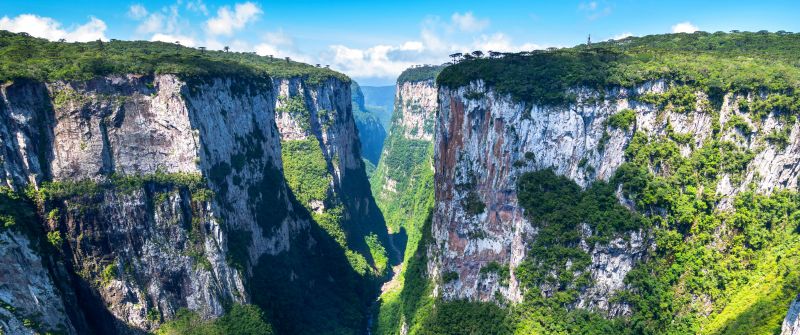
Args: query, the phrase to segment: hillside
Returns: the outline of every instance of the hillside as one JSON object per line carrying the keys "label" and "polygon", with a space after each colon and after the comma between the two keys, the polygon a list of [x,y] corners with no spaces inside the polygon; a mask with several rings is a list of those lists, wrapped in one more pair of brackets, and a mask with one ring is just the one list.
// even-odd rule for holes
{"label": "hillside", "polygon": [[52,332],[71,334],[214,333],[361,334],[367,310],[394,257],[387,253],[388,237],[383,218],[370,193],[352,110],[349,78],[339,73],[308,65],[249,54],[205,51],[159,42],[123,42],[59,43],[0,31],[0,76],[5,82],[0,88],[0,193],[0,240],[0,273],[6,274],[0,289],[0,327],[12,335]]}
{"label": "hillside", "polygon": [[800,95],[800,34],[781,33],[701,33],[656,35],[562,49],[495,55],[491,58],[466,57],[437,76],[437,123],[434,138],[434,210],[420,247],[409,258],[395,310],[389,304],[381,311],[387,316],[396,311],[394,327],[379,328],[381,334],[445,334],[456,333],[511,334],[776,334],[796,323],[796,296],[800,293],[797,251],[800,247],[798,179],[800,175]]}

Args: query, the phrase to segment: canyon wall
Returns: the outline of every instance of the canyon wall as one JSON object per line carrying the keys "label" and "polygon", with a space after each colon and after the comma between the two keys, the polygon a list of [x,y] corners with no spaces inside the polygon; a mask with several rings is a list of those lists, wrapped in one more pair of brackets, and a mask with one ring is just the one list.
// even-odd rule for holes
{"label": "canyon wall", "polygon": [[[220,316],[231,303],[254,303],[277,315],[277,329],[304,330],[303,317],[301,296],[287,296],[285,304],[268,302],[283,295],[287,285],[305,286],[323,277],[338,281],[353,292],[332,292],[330,301],[349,301],[358,315],[371,289],[357,282],[367,280],[375,263],[364,236],[375,235],[379,245],[387,241],[382,219],[369,191],[350,105],[349,83],[333,77],[312,84],[302,78],[256,78],[214,77],[183,79],[174,75],[100,77],[87,81],[53,82],[17,81],[1,87],[0,121],[0,182],[11,189],[29,194],[51,246],[37,248],[36,236],[2,232],[16,247],[4,247],[7,268],[0,296],[21,322],[9,321],[14,332],[62,330],[68,333],[136,333],[154,330],[184,307],[206,318]],[[282,143],[302,139],[321,152],[323,197],[307,203],[298,201],[303,191],[284,181],[284,156],[293,154],[282,150]],[[310,212],[340,207],[341,219],[321,227]],[[358,275],[347,260],[359,257],[366,268]],[[359,329],[362,321],[357,318],[332,322]],[[309,268],[300,262],[286,262],[293,258],[306,259],[310,264],[327,263],[325,267]],[[329,287],[322,285],[296,293],[311,296]],[[28,285],[33,298],[20,296],[20,288]],[[65,306],[78,302],[78,309],[64,314]],[[32,273],[20,276],[14,268],[29,268]],[[334,242],[332,229],[344,237]],[[265,274],[267,268],[279,270],[280,274]]]}
{"label": "canyon wall", "polygon": [[[480,80],[463,87],[444,87],[439,90],[440,111],[436,120],[435,169],[436,206],[433,221],[433,241],[429,250],[429,272],[436,283],[435,294],[445,299],[496,300],[498,296],[513,302],[522,302],[524,293],[513,271],[527,256],[527,252],[538,231],[526,216],[517,199],[517,180],[525,172],[549,169],[572,180],[583,188],[598,180],[609,181],[626,159],[626,150],[637,132],[647,137],[669,138],[670,134],[689,134],[689,140],[678,144],[681,156],[688,157],[711,139],[714,123],[727,125],[732,118],[745,119],[751,130],[743,133],[741,127],[723,126],[721,138],[755,154],[740,176],[723,172],[715,192],[720,198],[717,205],[720,210],[729,209],[735,196],[752,185],[759,192],[767,194],[777,189],[796,189],[800,168],[800,131],[797,125],[772,114],[760,122],[751,121],[738,105],[742,101],[752,100],[753,96],[729,93],[724,96],[717,121],[703,92],[695,92],[697,97],[696,109],[688,112],[665,111],[653,104],[638,101],[636,97],[648,94],[662,94],[670,88],[664,81],[657,80],[632,88],[602,92],[581,88],[572,90],[577,99],[575,104],[559,106],[542,106],[516,101],[509,96],[497,93]],[[590,255],[591,263],[585,271],[589,272],[591,284],[582,290],[574,306],[601,311],[610,315],[628,314],[628,306],[610,301],[616,292],[627,286],[623,280],[628,272],[645,257],[653,246],[652,236],[646,231],[630,231],[616,237],[607,243],[587,243],[594,232],[586,227],[582,232],[581,248]],[[609,117],[624,110],[635,111],[635,121],[628,129],[619,129],[609,125]],[[487,274],[480,270],[492,262],[508,266],[511,279],[502,284],[497,275]],[[765,139],[770,134],[788,129],[788,144],[783,147]],[[479,211],[470,211],[469,206],[474,199],[486,206]],[[457,279],[445,282],[439,279],[446,274],[457,274]],[[618,192],[619,202],[633,208],[632,204]],[[542,287],[545,296],[550,288]]]}

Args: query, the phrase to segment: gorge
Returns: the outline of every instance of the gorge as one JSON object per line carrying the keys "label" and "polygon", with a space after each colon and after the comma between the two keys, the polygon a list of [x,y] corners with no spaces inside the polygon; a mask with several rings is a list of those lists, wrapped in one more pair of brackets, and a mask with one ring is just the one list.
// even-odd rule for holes
{"label": "gorge", "polygon": [[749,32],[651,35],[550,50],[460,56],[455,63],[408,68],[398,77],[389,129],[366,103],[361,87],[345,75],[322,67],[246,53],[199,50],[160,42],[61,43],[0,31],[0,54],[17,65],[1,68],[0,109],[0,327],[2,334],[367,334],[800,334],[800,124],[796,121],[800,106],[800,34]]}

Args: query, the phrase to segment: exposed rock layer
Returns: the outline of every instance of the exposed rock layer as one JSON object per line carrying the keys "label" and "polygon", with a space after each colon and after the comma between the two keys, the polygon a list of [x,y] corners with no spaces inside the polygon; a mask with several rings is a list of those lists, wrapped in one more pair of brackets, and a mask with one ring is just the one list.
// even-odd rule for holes
{"label": "exposed rock layer", "polygon": [[[93,320],[114,316],[105,323],[74,326],[49,275],[36,254],[27,249],[25,237],[3,232],[9,246],[1,248],[9,261],[3,266],[31,268],[32,276],[10,276],[3,284],[12,304],[28,313],[41,313],[38,321],[48,329],[64,329],[67,333],[151,331],[185,307],[207,318],[222,315],[227,304],[252,302],[248,281],[258,281],[253,270],[268,254],[270,261],[292,253],[315,254],[323,236],[310,233],[316,225],[295,200],[282,177],[281,139],[313,137],[324,151],[334,192],[346,208],[347,217],[373,217],[380,214],[369,193],[351,108],[349,84],[334,78],[310,85],[304,79],[234,78],[207,78],[188,81],[172,75],[142,76],[105,76],[88,81],[44,83],[20,81],[2,86],[0,108],[0,183],[16,190],[42,187],[44,181],[54,181],[61,185],[91,185],[90,190],[45,199],[43,215],[54,213],[41,223],[47,231],[60,233],[64,239],[62,256],[72,274],[70,287],[87,302],[79,314]],[[347,221],[345,229],[364,251],[363,233],[384,230],[380,216],[364,228],[361,221]],[[309,115],[284,115],[276,112],[284,98],[304,96]],[[172,180],[179,177],[202,178],[200,190]],[[17,295],[25,286],[36,287],[33,300]],[[338,280],[338,275],[312,268],[313,274]],[[5,328],[25,330],[12,317]],[[118,181],[143,180],[128,187]],[[311,128],[297,126],[310,121]],[[106,306],[105,311],[88,306]],[[322,121],[320,110],[327,111]]]}
{"label": "exposed rock layer", "polygon": [[[706,108],[687,113],[679,113],[636,101],[633,96],[648,93],[662,94],[668,87],[664,81],[655,81],[630,89],[616,89],[603,93],[586,89],[574,89],[577,103],[563,106],[542,106],[526,104],[497,93],[478,80],[467,87],[440,88],[438,95],[440,110],[436,120],[435,153],[435,177],[436,205],[433,223],[434,242],[429,249],[429,271],[434,280],[449,272],[458,273],[458,279],[447,283],[437,280],[436,294],[446,299],[493,300],[497,292],[511,301],[520,301],[523,293],[514,275],[514,268],[522,262],[537,232],[517,202],[516,179],[524,172],[545,169],[551,169],[584,187],[596,180],[609,180],[623,162],[625,149],[636,131],[652,136],[667,136],[668,132],[692,134],[690,142],[679,146],[684,158],[711,137],[713,116]],[[768,193],[777,188],[796,188],[800,165],[800,132],[797,124],[785,123],[771,113],[764,121],[753,125],[755,131],[745,136],[735,127],[724,127],[722,136],[740,147],[757,153],[737,181],[729,175],[722,176],[717,192],[722,198],[718,205],[719,209],[729,208],[733,197],[754,181],[759,192]],[[593,258],[589,269],[593,284],[582,292],[576,306],[599,310],[613,315],[627,313],[627,307],[609,302],[610,297],[624,286],[623,280],[628,271],[644,256],[651,245],[646,232],[632,232],[627,238],[614,240],[608,245],[586,245],[585,249]],[[510,265],[511,277],[508,286],[502,285],[492,276],[481,276],[479,269],[491,262]],[[719,123],[725,125],[732,115],[747,116],[738,109],[738,100],[752,97],[727,93],[722,103]],[[609,127],[606,120],[623,109],[633,109],[636,115],[635,123],[628,131]],[[781,147],[765,141],[765,135],[790,126],[788,146]],[[465,202],[474,193],[486,206],[482,213],[475,215],[466,212]],[[699,107],[710,103],[702,92],[697,92]]]}

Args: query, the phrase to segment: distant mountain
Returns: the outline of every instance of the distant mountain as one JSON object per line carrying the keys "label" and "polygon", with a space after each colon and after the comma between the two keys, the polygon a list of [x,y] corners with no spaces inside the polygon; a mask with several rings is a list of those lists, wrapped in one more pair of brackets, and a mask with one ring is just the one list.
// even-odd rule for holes
{"label": "distant mountain", "polygon": [[378,117],[384,129],[390,129],[392,111],[394,110],[395,90],[395,86],[362,86],[361,89],[364,96],[364,102],[367,109]]}
{"label": "distant mountain", "polygon": [[386,131],[375,111],[382,108],[375,109],[366,107],[364,95],[358,84],[354,81],[351,81],[351,96],[353,109],[353,113],[361,142],[362,156],[374,166],[378,164],[384,141],[386,137]]}

